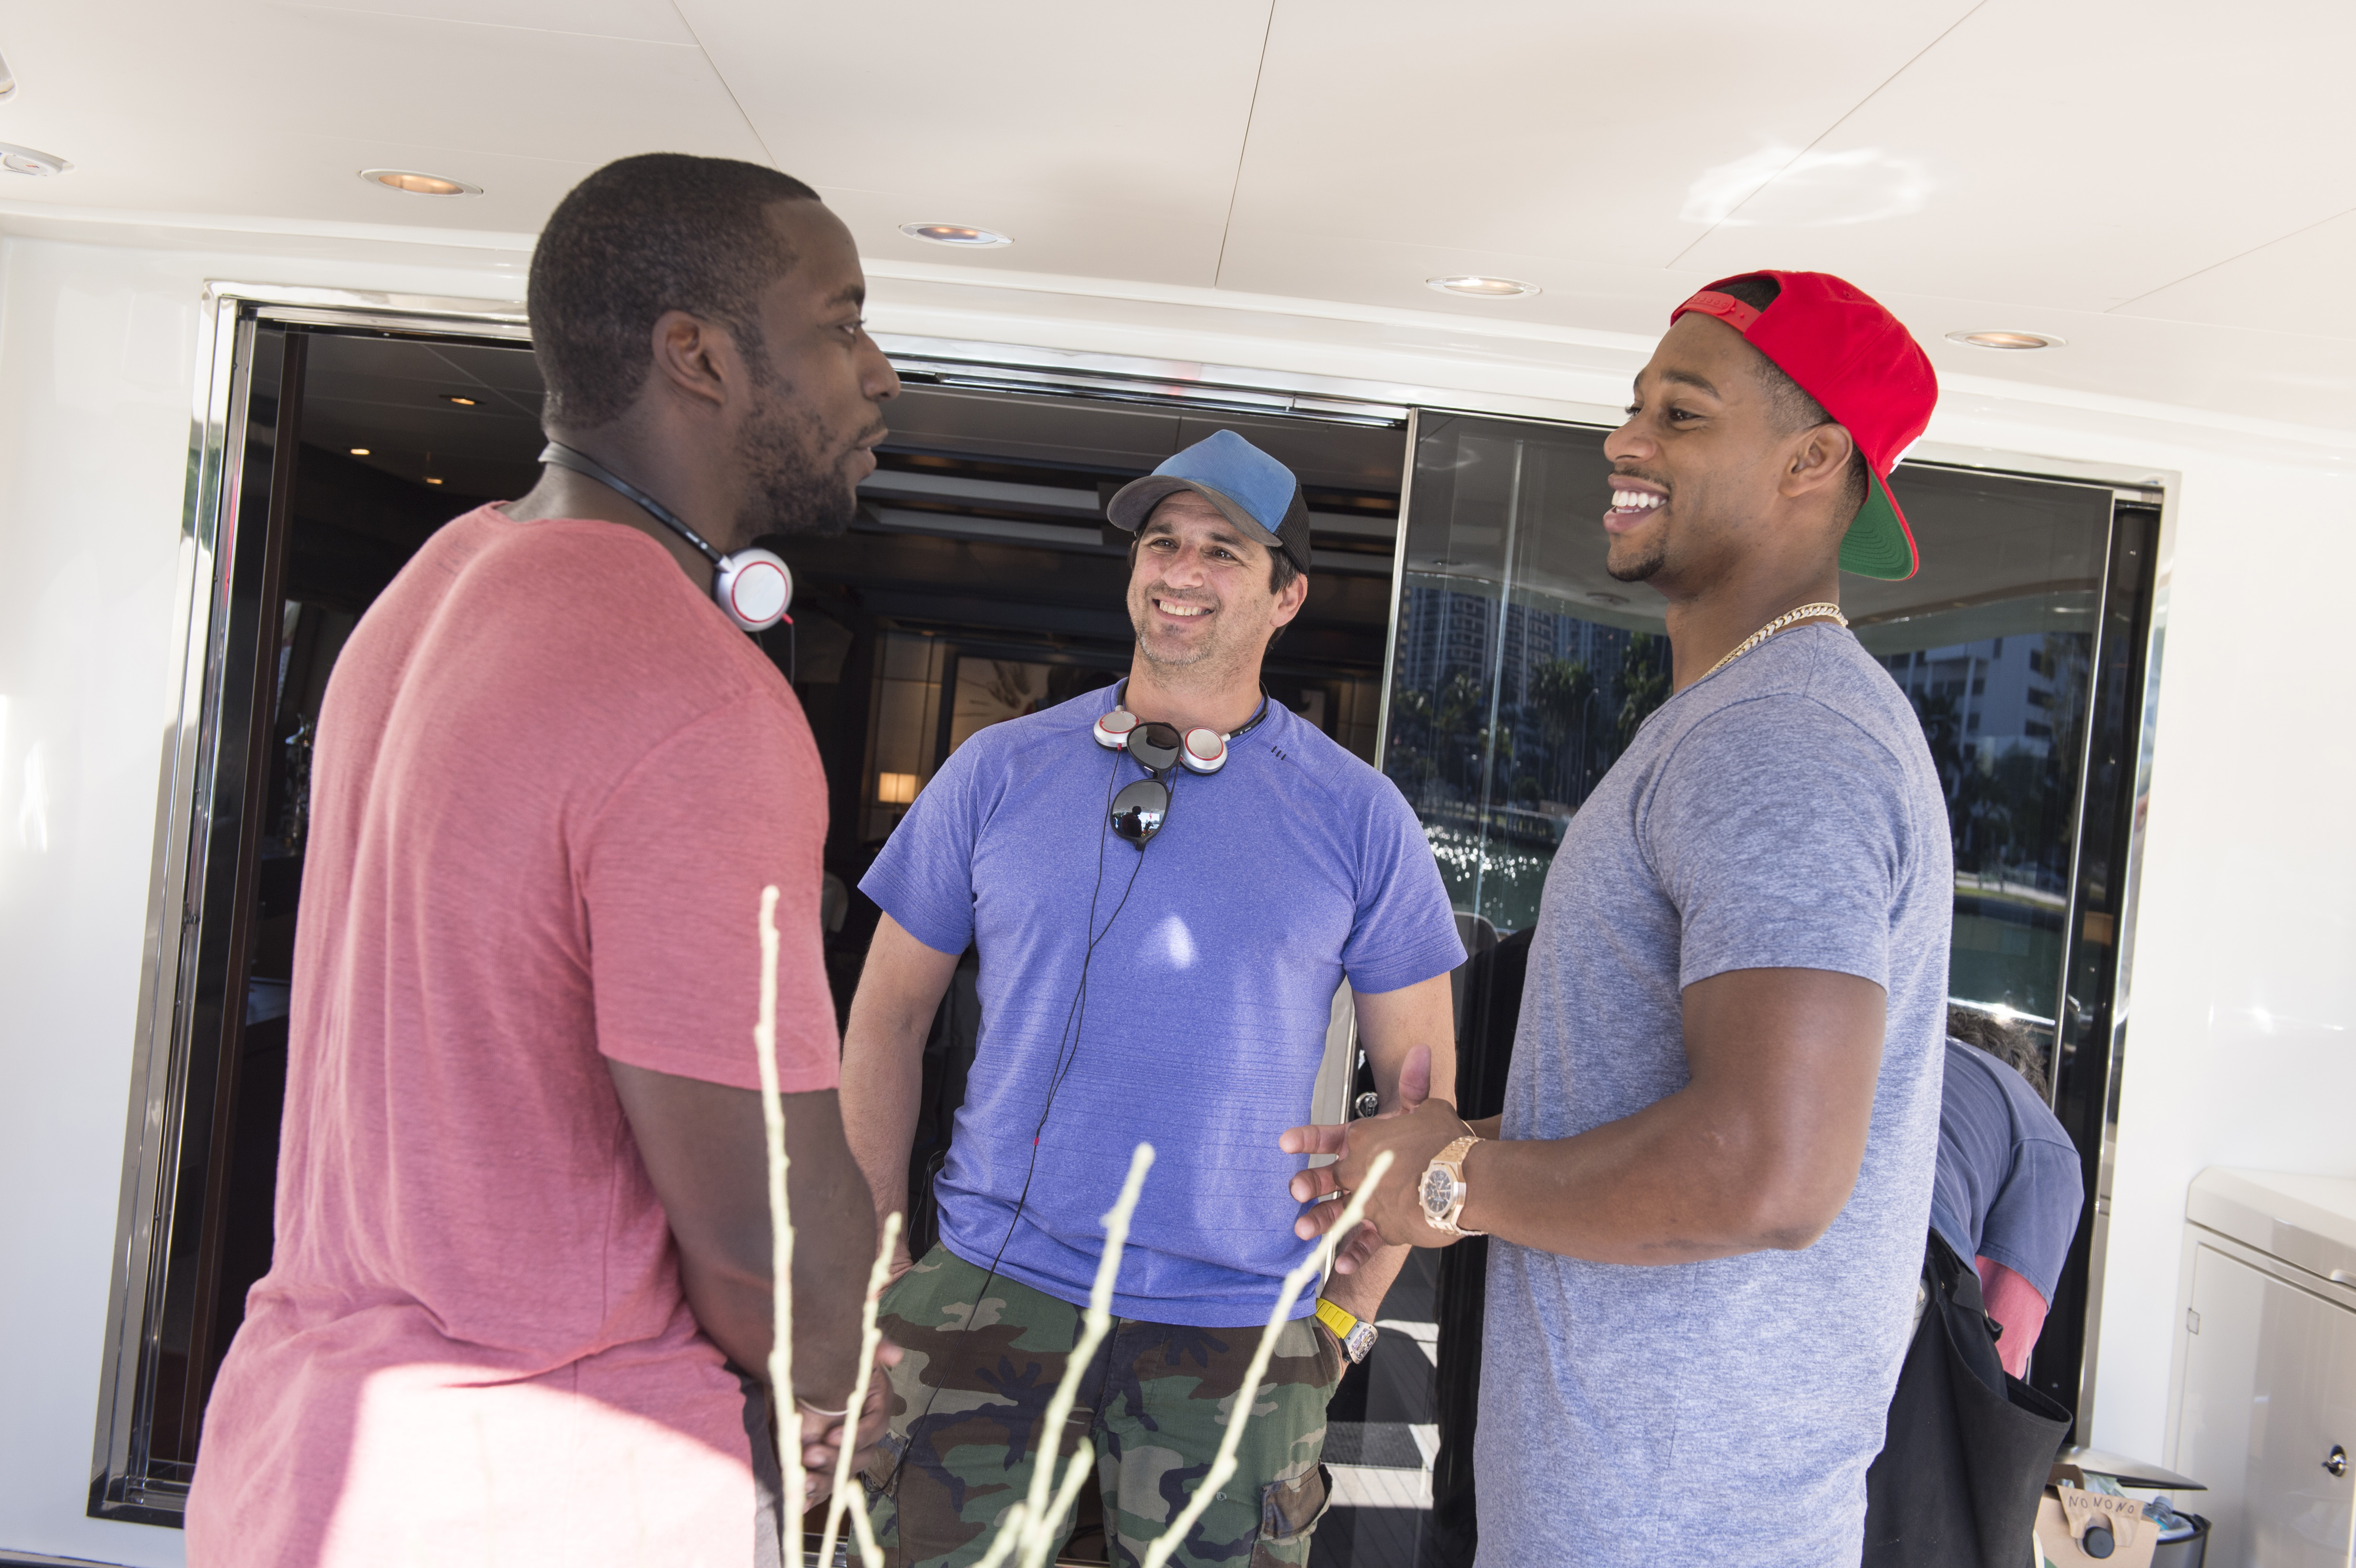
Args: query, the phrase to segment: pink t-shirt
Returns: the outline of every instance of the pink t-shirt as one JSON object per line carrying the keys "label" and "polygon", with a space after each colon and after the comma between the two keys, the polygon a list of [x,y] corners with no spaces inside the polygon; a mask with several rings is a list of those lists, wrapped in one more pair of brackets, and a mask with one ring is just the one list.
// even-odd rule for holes
{"label": "pink t-shirt", "polygon": [[275,1252],[211,1393],[186,1524],[195,1565],[740,1564],[752,1561],[755,1507],[741,1386],[686,1307],[667,1226],[604,1061],[755,1089],[760,890],[780,888],[779,1058],[786,1092],[833,1088],[840,1054],[819,947],[825,784],[806,721],[786,681],[652,539],[626,527],[580,519],[519,522],[484,507],[438,531],[363,617],[337,663],[320,720],[294,982],[290,1071],[276,1200]]}

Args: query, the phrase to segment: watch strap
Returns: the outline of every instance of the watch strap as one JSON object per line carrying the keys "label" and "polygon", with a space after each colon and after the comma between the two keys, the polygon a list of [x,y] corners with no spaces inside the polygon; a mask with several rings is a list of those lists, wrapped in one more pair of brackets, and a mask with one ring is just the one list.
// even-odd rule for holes
{"label": "watch strap", "polygon": [[1376,1332],[1373,1327],[1328,1299],[1320,1296],[1316,1304],[1314,1317],[1331,1331],[1353,1364],[1361,1362],[1371,1349]]}

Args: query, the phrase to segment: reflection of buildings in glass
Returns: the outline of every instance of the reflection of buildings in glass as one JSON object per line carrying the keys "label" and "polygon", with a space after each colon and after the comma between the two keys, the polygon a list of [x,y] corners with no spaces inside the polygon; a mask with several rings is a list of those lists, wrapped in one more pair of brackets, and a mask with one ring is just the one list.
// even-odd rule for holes
{"label": "reflection of buildings in glass", "polygon": [[2052,645],[2083,642],[2082,634],[2051,634],[1987,639],[1970,644],[1886,656],[1883,663],[1920,711],[1928,700],[1944,699],[1952,706],[1962,746],[1985,768],[2008,751],[2024,748],[2040,758],[2048,754],[2055,740],[2054,727],[2065,683],[2061,679],[2063,665],[2083,663],[2083,655]]}
{"label": "reflection of buildings in glass", "polygon": [[1502,605],[1493,595],[1408,581],[1401,592],[1387,771],[1419,809],[1454,903],[1507,933],[1534,923],[1547,869],[1567,819],[1618,754],[1619,722],[1631,678],[1642,681],[1665,669],[1665,645],[1639,650],[1636,634],[1586,620],[1555,599],[1526,593]]}
{"label": "reflection of buildings in glass", "polygon": [[1394,677],[1398,689],[1436,691],[1458,670],[1469,671],[1478,679],[1486,675],[1488,645],[1494,622],[1494,601],[1480,595],[1440,589],[1408,586],[1404,592],[1401,608],[1398,666]]}
{"label": "reflection of buildings in glass", "polygon": [[1949,795],[1957,871],[1986,875],[2002,868],[2003,878],[2057,896],[2065,891],[2069,847],[2068,804],[2077,791],[2091,640],[2085,634],[2057,632],[1986,639],[1971,644],[1884,656],[1883,662],[1915,707]]}
{"label": "reflection of buildings in glass", "polygon": [[1497,600],[1483,594],[1410,585],[1402,592],[1396,688],[1438,692],[1461,672],[1485,688],[1493,674],[1503,683],[1500,703],[1510,708],[1527,703],[1533,673],[1549,660],[1581,662],[1607,683],[1621,667],[1632,633],[1580,618],[1569,611],[1552,612],[1526,603],[1508,602],[1505,607],[1503,637],[1492,656],[1499,621]]}
{"label": "reflection of buildings in glass", "polygon": [[1997,1011],[2042,1029],[2051,1027],[2067,909],[2070,804],[2077,793],[2090,637],[2055,631],[1882,655],[1881,661],[1915,708],[1948,795],[1956,877],[1956,913],[1951,950],[1950,999]]}

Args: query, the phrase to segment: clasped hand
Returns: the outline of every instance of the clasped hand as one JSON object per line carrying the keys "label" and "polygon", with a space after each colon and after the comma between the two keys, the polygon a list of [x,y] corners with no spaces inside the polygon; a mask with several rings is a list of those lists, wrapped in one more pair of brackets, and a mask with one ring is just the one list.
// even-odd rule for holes
{"label": "clasped hand", "polygon": [[1323,1236],[1338,1220],[1347,1194],[1354,1192],[1378,1154],[1388,1150],[1394,1164],[1367,1202],[1365,1224],[1344,1243],[1335,1260],[1335,1273],[1347,1275],[1383,1244],[1443,1247],[1460,1239],[1432,1228],[1426,1220],[1418,1191],[1426,1168],[1451,1142],[1472,1132],[1449,1100],[1430,1098],[1430,1051],[1419,1045],[1408,1051],[1400,1072],[1398,1104],[1376,1115],[1338,1125],[1312,1125],[1290,1128],[1280,1136],[1280,1146],[1287,1153],[1337,1156],[1335,1163],[1300,1171],[1290,1179],[1290,1196],[1311,1206],[1295,1223],[1296,1235],[1306,1241]]}
{"label": "clasped hand", "polygon": [[847,1441],[855,1447],[851,1469],[854,1477],[873,1460],[888,1424],[890,1387],[885,1371],[898,1363],[905,1353],[900,1347],[886,1339],[878,1346],[873,1373],[855,1428],[843,1415],[809,1408],[797,1402],[794,1413],[798,1418],[806,1506],[814,1507],[831,1493],[840,1447]]}

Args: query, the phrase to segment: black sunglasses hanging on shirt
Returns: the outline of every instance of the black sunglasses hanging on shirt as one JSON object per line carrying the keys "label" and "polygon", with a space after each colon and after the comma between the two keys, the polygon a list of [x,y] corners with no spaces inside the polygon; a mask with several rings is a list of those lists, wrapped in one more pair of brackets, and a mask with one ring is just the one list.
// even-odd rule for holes
{"label": "black sunglasses hanging on shirt", "polygon": [[1110,801],[1110,823],[1114,833],[1141,851],[1166,824],[1173,798],[1172,784],[1177,768],[1205,774],[1218,772],[1228,759],[1227,743],[1255,731],[1268,716],[1269,704],[1264,689],[1259,706],[1248,722],[1226,736],[1204,728],[1182,734],[1173,724],[1140,721],[1125,710],[1127,681],[1116,692],[1116,706],[1095,728],[1098,744],[1129,752],[1151,776],[1128,784]]}
{"label": "black sunglasses hanging on shirt", "polygon": [[1174,727],[1160,722],[1141,723],[1127,732],[1124,750],[1153,776],[1130,783],[1116,795],[1110,805],[1110,824],[1115,834],[1141,850],[1165,825],[1173,796],[1168,779],[1179,761],[1182,738]]}

